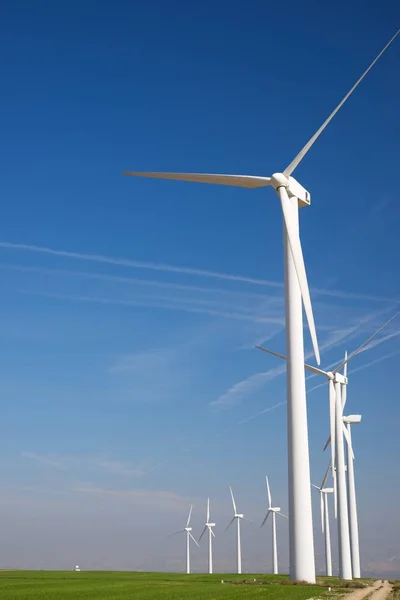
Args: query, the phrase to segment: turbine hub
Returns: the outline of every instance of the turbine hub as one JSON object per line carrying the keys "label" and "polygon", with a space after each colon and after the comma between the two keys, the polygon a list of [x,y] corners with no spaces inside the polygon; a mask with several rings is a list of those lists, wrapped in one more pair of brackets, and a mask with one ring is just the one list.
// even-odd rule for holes
{"label": "turbine hub", "polygon": [[306,206],[310,205],[311,201],[311,197],[309,192],[291,176],[287,176],[281,173],[274,173],[271,178],[271,184],[273,188],[277,191],[280,187],[284,187],[287,191],[289,197],[296,197],[298,200],[300,206]]}

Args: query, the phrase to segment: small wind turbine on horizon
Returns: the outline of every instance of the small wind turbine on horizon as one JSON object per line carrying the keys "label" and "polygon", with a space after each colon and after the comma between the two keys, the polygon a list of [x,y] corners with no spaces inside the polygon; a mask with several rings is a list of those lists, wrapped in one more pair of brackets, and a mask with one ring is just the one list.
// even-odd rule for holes
{"label": "small wind turbine on horizon", "polygon": [[207,502],[206,521],[205,526],[200,536],[199,541],[200,542],[205,532],[208,530],[208,570],[209,574],[213,574],[213,542],[212,538],[215,537],[213,530],[216,524],[214,522],[210,522],[210,500],[208,497]]}
{"label": "small wind turbine on horizon", "polygon": [[191,532],[192,532],[192,527],[190,527],[190,524],[193,506],[191,504],[188,517],[186,527],[174,533],[170,534],[169,538],[170,537],[174,536],[180,533],[186,533],[186,573],[190,575],[190,539],[198,546],[200,546],[196,540],[193,536]]}
{"label": "small wind turbine on horizon", "polygon": [[233,505],[234,515],[232,519],[228,525],[225,531],[227,531],[236,520],[237,528],[237,573],[240,574],[242,573],[242,566],[241,543],[241,535],[240,520],[250,520],[245,518],[243,513],[238,513],[236,504],[231,486],[229,486],[231,496]]}
{"label": "small wind turbine on horizon", "polygon": [[326,575],[332,576],[332,561],[331,552],[330,529],[329,512],[328,495],[334,491],[333,487],[325,487],[329,472],[331,469],[331,463],[330,463],[320,486],[311,485],[319,491],[320,497],[321,526],[325,541],[325,553]]}
{"label": "small wind turbine on horizon", "polygon": [[259,176],[187,173],[129,172],[122,173],[130,176],[224,185],[245,188],[259,188],[269,186],[273,188],[279,197],[284,223],[285,300],[286,310],[287,381],[288,470],[290,573],[290,579],[315,583],[315,569],[310,482],[310,471],[306,401],[304,362],[303,322],[302,303],[306,315],[317,364],[321,364],[316,331],[299,231],[298,207],[310,206],[310,194],[292,175],[295,170],[324,130],[378,60],[398,35],[399,29],[324,122],[285,169],[280,173],[274,173],[271,177]]}
{"label": "small wind turbine on horizon", "polygon": [[[331,458],[332,474],[334,478],[334,487],[337,497],[338,544],[339,552],[339,575],[341,579],[349,580],[353,579],[350,537],[348,501],[347,494],[345,457],[344,436],[346,439],[350,455],[354,458],[350,437],[343,419],[343,411],[347,395],[347,363],[356,356],[390,323],[400,314],[398,311],[379,328],[349,356],[345,355],[345,359],[332,371],[326,371],[308,364],[304,364],[305,369],[328,378],[329,391],[330,436],[325,444],[324,451],[331,443]],[[257,349],[285,360],[287,356],[256,345]],[[338,372],[344,367],[345,376]]]}
{"label": "small wind turbine on horizon", "polygon": [[281,512],[281,507],[272,507],[272,500],[268,477],[266,475],[266,481],[268,504],[268,510],[264,519],[261,525],[262,528],[265,524],[270,514],[272,514],[272,544],[273,566],[273,574],[279,574],[278,565],[277,540],[276,525],[276,514],[280,514],[282,517],[289,518]]}

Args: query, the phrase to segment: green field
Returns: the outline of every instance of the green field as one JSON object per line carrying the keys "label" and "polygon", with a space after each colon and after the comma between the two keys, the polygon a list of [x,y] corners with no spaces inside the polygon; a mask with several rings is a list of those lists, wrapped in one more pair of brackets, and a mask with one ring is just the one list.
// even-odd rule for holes
{"label": "green field", "polygon": [[[0,576],[0,600],[170,600],[212,600],[242,598],[250,600],[254,598],[266,598],[272,600],[282,600],[286,599],[301,600],[324,597],[325,588],[316,586],[286,585],[281,582],[288,581],[284,576],[262,575],[187,575],[164,573],[90,572],[18,571],[1,571]],[[250,583],[256,577],[257,584]],[[221,585],[221,578],[227,583]],[[249,584],[243,584],[244,578]]]}

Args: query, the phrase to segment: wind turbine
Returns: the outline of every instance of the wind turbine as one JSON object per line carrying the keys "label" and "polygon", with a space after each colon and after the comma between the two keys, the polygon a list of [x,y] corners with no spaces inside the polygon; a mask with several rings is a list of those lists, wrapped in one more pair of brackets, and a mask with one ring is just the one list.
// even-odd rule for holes
{"label": "wind turbine", "polygon": [[186,527],[170,535],[169,537],[185,532],[186,534],[186,573],[190,575],[190,539],[198,546],[200,546],[196,540],[193,536],[191,532],[192,532],[192,527],[190,527],[190,523],[192,512],[193,507],[191,504],[188,517]]}
{"label": "wind turbine", "polygon": [[240,574],[242,573],[241,544],[240,520],[249,520],[245,518],[243,513],[238,513],[233,493],[231,486],[229,486],[231,496],[233,505],[234,515],[232,519],[228,525],[225,531],[229,529],[233,522],[236,521],[237,527],[237,573]]}
{"label": "wind turbine", "polygon": [[283,215],[284,227],[283,237],[284,241],[285,285],[286,341],[288,358],[287,367],[288,478],[289,511],[290,579],[315,583],[315,571],[310,482],[310,475],[305,384],[302,301],[305,310],[317,364],[321,363],[307,278],[299,234],[298,207],[310,205],[310,193],[291,176],[294,171],[326,127],[374,65],[394,40],[400,31],[399,29],[328,117],[282,173],[275,173],[270,177],[258,176],[186,173],[134,172],[123,172],[123,175],[182,181],[224,185],[245,188],[273,187],[279,197]]}
{"label": "wind turbine", "polygon": [[[330,437],[325,445],[324,450],[331,442],[331,463],[334,480],[334,488],[337,492],[338,532],[339,562],[339,574],[342,579],[348,580],[352,579],[352,567],[348,509],[344,444],[343,435],[346,439],[350,455],[354,456],[348,431],[343,421],[343,410],[346,399],[346,388],[348,381],[347,377],[338,372],[344,367],[347,374],[347,363],[364,349],[366,345],[370,342],[392,321],[400,314],[398,311],[377,330],[349,356],[345,355],[344,361],[332,371],[326,371],[304,363],[305,369],[328,378],[329,388]],[[284,360],[288,359],[285,355],[257,346],[258,349]]]}
{"label": "wind turbine", "polygon": [[356,424],[361,422],[361,415],[350,415],[343,417],[343,421],[347,429],[350,445],[348,446],[347,459],[347,472],[348,494],[349,518],[350,539],[353,577],[356,578],[361,578],[359,542],[358,520],[356,498],[354,467],[354,456],[352,449],[351,424]]}
{"label": "wind turbine", "polygon": [[210,522],[210,500],[208,497],[207,501],[207,505],[206,520],[205,526],[200,536],[199,543],[208,528],[208,570],[209,574],[213,574],[213,564],[212,539],[215,535],[212,528],[215,527],[215,523]]}
{"label": "wind turbine", "polygon": [[335,490],[331,487],[324,487],[326,483],[329,471],[332,468],[330,463],[320,486],[311,485],[319,491],[320,497],[321,524],[322,532],[325,538],[325,553],[326,573],[328,576],[332,576],[332,565],[331,550],[330,531],[329,512],[328,495]]}
{"label": "wind turbine", "polygon": [[272,500],[269,483],[268,476],[266,476],[266,480],[268,503],[268,510],[264,519],[261,525],[262,528],[267,520],[270,514],[272,514],[272,542],[273,564],[273,574],[279,574],[278,567],[277,541],[276,532],[276,514],[279,514],[283,517],[288,518],[283,513],[282,515],[280,507],[272,507]]}

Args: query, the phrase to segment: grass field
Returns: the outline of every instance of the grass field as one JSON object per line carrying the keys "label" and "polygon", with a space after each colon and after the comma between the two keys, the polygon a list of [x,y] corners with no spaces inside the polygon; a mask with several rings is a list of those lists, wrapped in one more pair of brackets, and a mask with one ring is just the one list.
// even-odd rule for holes
{"label": "grass field", "polygon": [[[323,598],[326,588],[316,586],[286,585],[281,583],[286,580],[285,576],[261,575],[186,575],[163,573],[93,572],[15,571],[1,571],[0,576],[0,600],[7,600],[173,600],[211,600],[243,598],[249,600],[263,598],[270,600],[306,600],[312,598]],[[241,584],[233,582],[250,581],[255,578],[259,582],[263,581],[266,585]],[[221,585],[221,578],[227,583]]]}

